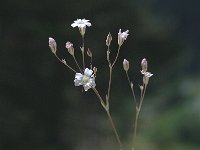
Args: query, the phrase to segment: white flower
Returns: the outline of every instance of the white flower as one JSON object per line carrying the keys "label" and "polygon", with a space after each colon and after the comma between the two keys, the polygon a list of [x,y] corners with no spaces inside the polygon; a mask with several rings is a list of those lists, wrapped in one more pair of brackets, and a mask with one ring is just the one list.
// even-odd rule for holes
{"label": "white flower", "polygon": [[89,20],[83,19],[76,19],[78,20],[74,21],[75,22],[71,24],[72,27],[75,28],[73,27],[78,27],[81,35],[82,35],[83,38],[85,33],[86,27],[86,26],[90,27],[91,26],[91,22],[90,24]]}
{"label": "white flower", "polygon": [[78,28],[82,28],[87,26],[90,27],[91,25],[91,23],[87,21],[91,21],[90,20],[82,19],[76,19],[78,20],[74,21],[75,22],[70,25],[73,27],[73,28],[77,26]]}
{"label": "white flower", "polygon": [[83,85],[85,91],[86,91],[91,88],[96,86],[95,79],[93,73],[94,72],[90,69],[86,68],[84,71],[84,75],[80,73],[76,73],[75,76],[75,81],[74,79],[75,86],[78,86]]}
{"label": "white flower", "polygon": [[121,29],[119,29],[118,38],[118,44],[120,47],[123,43],[125,39],[126,40],[129,34],[128,35],[129,30],[125,30],[127,31],[121,33]]}
{"label": "white flower", "polygon": [[146,86],[148,84],[149,80],[150,77],[154,75],[150,73],[152,72],[145,72],[142,74],[144,74],[143,78],[143,82]]}

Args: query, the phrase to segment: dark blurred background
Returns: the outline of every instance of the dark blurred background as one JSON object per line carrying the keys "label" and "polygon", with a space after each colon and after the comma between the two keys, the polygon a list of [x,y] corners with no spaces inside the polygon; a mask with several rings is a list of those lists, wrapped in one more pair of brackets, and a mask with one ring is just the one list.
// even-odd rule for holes
{"label": "dark blurred background", "polygon": [[48,36],[56,39],[59,48],[58,54],[61,58],[65,58],[73,67],[74,63],[72,59],[65,49],[65,43],[69,40],[74,44],[76,56],[80,59],[81,38],[77,28],[73,29],[70,25],[78,18],[85,18],[91,20],[92,27],[86,29],[86,46],[92,50],[94,58],[93,64],[98,68],[96,83],[100,93],[105,97],[108,80],[108,67],[106,59],[106,51],[105,40],[109,31],[113,35],[112,56],[116,56],[117,40],[117,34],[120,28],[124,31],[129,28],[130,34],[122,47],[119,59],[114,70],[110,107],[113,118],[123,142],[127,145],[126,149],[131,149],[133,129],[132,125],[135,111],[126,77],[122,67],[123,58],[130,60],[130,76],[134,83],[137,96],[139,99],[139,89],[138,85],[142,83],[142,78],[140,74],[140,62],[145,56],[149,63],[149,69],[154,75],[150,80],[139,122],[137,150],[200,150],[200,69],[199,56],[200,14],[199,9],[200,1],[176,0],[123,0],[103,0],[99,1],[91,0],[62,0],[58,1],[52,0],[33,1],[29,0],[9,0],[1,2],[0,9],[0,115],[0,150],[107,150],[119,149],[106,116],[98,100],[91,90],[83,92],[81,87],[75,87],[73,82],[75,74],[63,66],[52,54],[48,46]]}

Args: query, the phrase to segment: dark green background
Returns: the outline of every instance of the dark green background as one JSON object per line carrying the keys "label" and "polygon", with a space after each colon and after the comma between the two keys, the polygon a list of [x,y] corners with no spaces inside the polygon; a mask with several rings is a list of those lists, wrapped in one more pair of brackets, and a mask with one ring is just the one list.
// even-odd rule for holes
{"label": "dark green background", "polygon": [[130,30],[130,35],[122,47],[119,59],[114,70],[110,107],[113,118],[123,142],[127,145],[127,149],[131,148],[132,124],[134,116],[134,105],[122,65],[123,58],[130,60],[130,75],[134,82],[137,95],[139,95],[138,85],[142,82],[140,72],[140,62],[145,56],[149,62],[149,69],[154,75],[150,81],[139,122],[137,150],[200,150],[200,144],[200,70],[199,55],[200,15],[199,10],[200,2],[196,0],[189,1],[185,0],[123,0],[103,0],[99,1],[91,0],[62,0],[58,1],[52,0],[33,1],[27,0],[9,0],[1,2],[0,9],[0,134],[0,150],[107,150],[114,150],[119,149],[107,118],[98,100],[91,90],[83,93],[81,88],[73,86],[74,74],[57,61],[48,48],[48,37],[55,37],[59,50],[58,55],[63,58],[65,57],[70,64],[74,64],[72,59],[65,49],[65,43],[69,40],[74,44],[76,56],[80,59],[81,38],[77,28],[73,29],[70,24],[78,18],[85,18],[91,20],[92,26],[86,30],[86,46],[92,50],[94,58],[94,64],[98,69],[96,82],[100,93],[105,96],[107,88],[108,76],[108,68],[106,58],[106,51],[105,40],[109,31],[113,35],[112,56],[116,55],[117,41],[117,34],[120,28]]}

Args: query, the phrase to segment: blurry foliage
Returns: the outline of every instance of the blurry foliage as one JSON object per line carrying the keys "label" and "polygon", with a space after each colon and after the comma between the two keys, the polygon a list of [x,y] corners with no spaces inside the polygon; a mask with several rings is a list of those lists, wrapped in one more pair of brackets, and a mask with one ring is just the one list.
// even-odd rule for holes
{"label": "blurry foliage", "polygon": [[78,30],[71,28],[70,24],[77,18],[83,18],[90,19],[93,26],[87,29],[86,38],[86,46],[92,50],[94,57],[94,64],[98,67],[97,85],[101,93],[105,93],[107,87],[108,71],[106,56],[105,39],[109,31],[113,36],[112,52],[115,56],[117,35],[119,28],[130,30],[130,35],[122,48],[120,58],[114,71],[113,81],[111,99],[111,110],[114,120],[125,143],[131,143],[132,125],[134,109],[129,88],[122,67],[122,61],[124,57],[130,61],[131,75],[135,82],[136,90],[142,79],[139,73],[141,58],[146,57],[149,61],[149,67],[154,75],[150,83],[139,123],[138,149],[161,150],[198,150],[200,146],[199,135],[200,115],[199,74],[200,70],[198,37],[199,33],[199,2],[182,0],[168,1],[144,0],[140,1],[128,0],[123,1],[115,0],[109,0],[95,1],[91,0],[79,1],[67,0],[63,1],[45,0],[39,2],[20,0],[7,0],[0,5],[1,12],[0,33],[0,106],[0,149],[5,150],[9,149],[50,150],[61,149],[84,150],[89,148],[95,150],[109,149],[109,150],[118,148],[105,115],[102,111],[97,99],[91,91],[81,92],[81,88],[74,87],[73,82],[74,74],[67,69],[54,58],[48,47],[48,37],[52,36],[57,40],[60,57],[67,57],[71,63],[72,59],[66,54],[65,43],[68,39],[76,45],[76,53],[79,57],[79,47],[81,40]]}

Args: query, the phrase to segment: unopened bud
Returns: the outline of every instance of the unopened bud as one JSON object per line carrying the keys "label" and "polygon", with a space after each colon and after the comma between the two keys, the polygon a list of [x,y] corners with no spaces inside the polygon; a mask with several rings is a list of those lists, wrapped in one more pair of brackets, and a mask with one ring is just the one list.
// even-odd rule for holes
{"label": "unopened bud", "polygon": [[125,58],[123,62],[123,67],[126,72],[129,70],[129,60],[128,62]]}
{"label": "unopened bud", "polygon": [[147,73],[148,64],[147,60],[144,58],[141,62],[142,71],[141,72],[143,75],[146,71]]}
{"label": "unopened bud", "polygon": [[57,49],[57,45],[55,40],[53,38],[49,37],[49,46],[52,52],[52,53],[56,54]]}
{"label": "unopened bud", "polygon": [[141,91],[143,91],[144,87],[141,85],[139,86]]}
{"label": "unopened bud", "polygon": [[69,53],[73,56],[74,56],[74,51],[73,44],[69,42],[66,43],[66,48],[67,48]]}
{"label": "unopened bud", "polygon": [[109,46],[110,46],[112,39],[112,35],[111,37],[110,31],[108,35],[107,34],[106,45]]}
{"label": "unopened bud", "polygon": [[87,54],[89,57],[92,57],[92,53],[90,49],[88,47]]}

